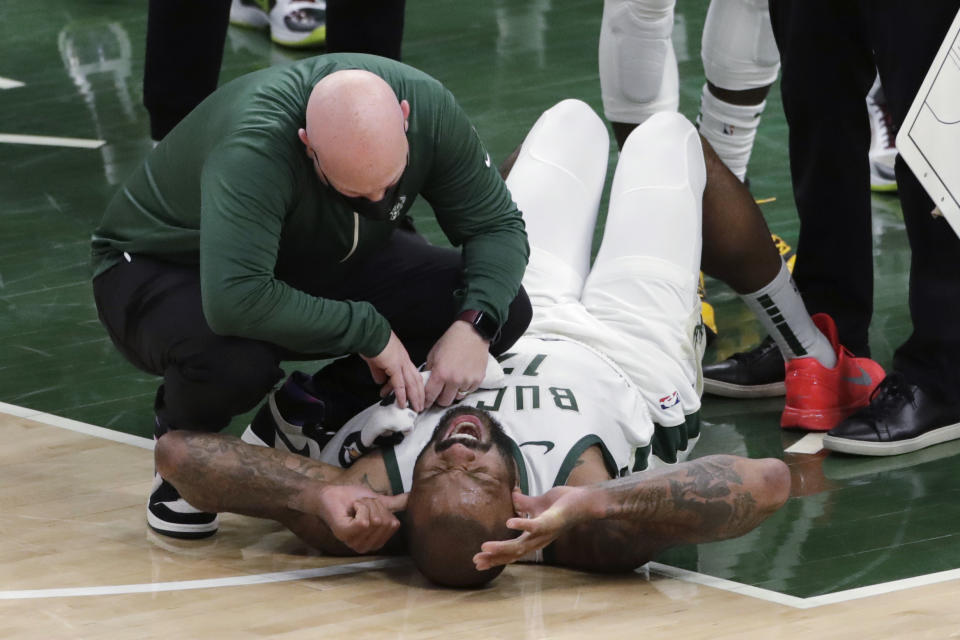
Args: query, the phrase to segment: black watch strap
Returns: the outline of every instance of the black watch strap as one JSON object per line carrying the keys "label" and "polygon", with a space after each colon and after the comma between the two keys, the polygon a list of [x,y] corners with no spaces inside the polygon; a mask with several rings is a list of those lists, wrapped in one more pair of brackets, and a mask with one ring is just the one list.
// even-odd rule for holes
{"label": "black watch strap", "polygon": [[462,320],[472,325],[481,337],[488,341],[494,341],[499,333],[500,326],[492,316],[482,311],[474,310],[465,310],[458,315],[457,319]]}

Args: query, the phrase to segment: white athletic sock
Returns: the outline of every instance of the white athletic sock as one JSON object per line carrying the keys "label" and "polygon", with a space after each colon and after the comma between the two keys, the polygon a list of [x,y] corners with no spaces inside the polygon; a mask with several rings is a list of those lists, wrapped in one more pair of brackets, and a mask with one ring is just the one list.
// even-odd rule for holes
{"label": "white athletic sock", "polygon": [[765,100],[759,104],[746,106],[736,105],[723,101],[713,95],[705,83],[702,92],[701,108],[697,120],[697,125],[701,134],[710,144],[724,163],[742,182],[745,178],[748,164],[762,113],[766,104]]}
{"label": "white athletic sock", "polygon": [[828,339],[816,327],[807,311],[785,263],[781,263],[781,267],[775,278],[760,290],[741,296],[777,343],[786,360],[800,357],[815,357],[824,367],[833,368],[836,364],[836,355]]}

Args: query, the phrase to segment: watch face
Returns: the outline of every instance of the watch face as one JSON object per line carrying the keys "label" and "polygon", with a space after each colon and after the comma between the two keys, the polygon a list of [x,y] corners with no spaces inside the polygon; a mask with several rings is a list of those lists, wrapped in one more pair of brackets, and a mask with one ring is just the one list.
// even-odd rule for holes
{"label": "watch face", "polygon": [[494,319],[490,316],[483,312],[479,312],[476,317],[473,323],[480,335],[489,340],[493,340],[499,328]]}
{"label": "watch face", "polygon": [[459,318],[471,324],[480,335],[485,339],[489,341],[493,340],[499,331],[499,326],[491,316],[481,311],[473,310],[468,310],[461,313]]}

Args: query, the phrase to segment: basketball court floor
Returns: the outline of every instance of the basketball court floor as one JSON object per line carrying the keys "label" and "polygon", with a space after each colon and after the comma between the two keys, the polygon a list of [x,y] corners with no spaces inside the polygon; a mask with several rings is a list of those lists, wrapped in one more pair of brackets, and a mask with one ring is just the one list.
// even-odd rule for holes
{"label": "basketball court floor", "polygon": [[[147,6],[118,0],[4,0],[0,13],[0,320],[0,638],[303,637],[581,637],[586,634],[629,633],[658,637],[946,637],[960,628],[954,597],[960,581],[960,487],[955,470],[959,442],[887,459],[864,459],[821,452],[817,437],[778,428],[782,399],[735,401],[706,397],[698,455],[721,452],[783,458],[793,471],[793,495],[783,510],[748,535],[733,541],[677,548],[634,574],[608,578],[537,566],[512,566],[487,589],[470,592],[433,589],[400,557],[327,558],[312,552],[274,523],[226,515],[215,538],[190,542],[155,537],[144,524],[144,507],[152,473],[151,404],[157,381],[122,361],[97,321],[89,279],[89,237],[108,199],[151,146],[141,89]],[[420,0],[408,4],[403,60],[438,77],[456,94],[495,159],[505,158],[543,109],[566,97],[581,98],[600,112],[597,51],[601,4],[582,0],[494,0],[478,3]],[[897,198],[873,195],[876,296],[871,338],[875,359],[889,367],[893,350],[911,329],[905,303],[909,252]],[[798,232],[787,167],[786,128],[776,86],[768,103],[750,169],[751,188],[772,229],[793,244]],[[681,112],[695,118],[703,77],[698,48],[706,3],[679,0],[674,40],[681,75]],[[717,307],[721,335],[707,355],[708,362],[750,346],[762,336],[744,306],[720,283],[708,282],[708,294]],[[271,46],[265,34],[230,28],[220,81],[307,55]],[[435,242],[445,242],[425,205],[415,210],[417,225]],[[238,434],[250,416],[243,416],[229,428]]]}

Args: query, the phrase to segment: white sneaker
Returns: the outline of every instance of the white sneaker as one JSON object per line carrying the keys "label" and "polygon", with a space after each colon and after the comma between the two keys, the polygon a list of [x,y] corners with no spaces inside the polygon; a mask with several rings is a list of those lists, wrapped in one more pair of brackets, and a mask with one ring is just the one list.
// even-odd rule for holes
{"label": "white sneaker", "polygon": [[893,131],[892,120],[886,107],[886,101],[878,76],[872,88],[868,94],[866,101],[871,130],[871,142],[869,152],[871,190],[879,192],[893,192],[897,190],[896,178],[894,168],[897,151],[895,145],[896,132]]}
{"label": "white sneaker", "polygon": [[230,13],[230,24],[257,29],[269,28],[272,41],[283,46],[299,48],[312,48],[321,47],[325,44],[326,26],[326,0],[233,0]]}

